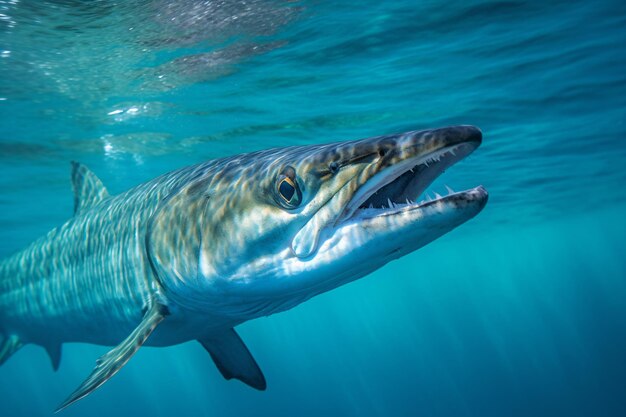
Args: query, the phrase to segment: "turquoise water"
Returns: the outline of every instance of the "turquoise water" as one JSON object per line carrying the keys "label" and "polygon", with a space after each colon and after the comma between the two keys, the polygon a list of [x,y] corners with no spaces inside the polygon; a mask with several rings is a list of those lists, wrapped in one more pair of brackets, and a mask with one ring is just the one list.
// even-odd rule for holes
{"label": "turquoise water", "polygon": [[[490,192],[490,203],[477,218],[421,250],[391,264],[361,280],[314,299],[290,311],[241,325],[239,331],[267,376],[269,390],[259,393],[236,381],[225,382],[201,347],[194,343],[163,349],[143,348],[118,375],[94,394],[63,412],[67,416],[133,415],[248,416],[626,416],[626,141],[626,3],[618,1],[574,2],[381,2],[167,1],[0,1],[0,256],[9,255],[67,219],[73,211],[68,162],[75,159],[88,165],[116,193],[169,170],[212,158],[275,146],[316,143],[461,123],[480,126],[485,142],[477,152],[444,175],[441,182],[462,190],[482,183]],[[60,371],[53,373],[44,350],[28,345],[0,369],[0,416],[47,416],[87,375],[106,346],[65,345]]]}

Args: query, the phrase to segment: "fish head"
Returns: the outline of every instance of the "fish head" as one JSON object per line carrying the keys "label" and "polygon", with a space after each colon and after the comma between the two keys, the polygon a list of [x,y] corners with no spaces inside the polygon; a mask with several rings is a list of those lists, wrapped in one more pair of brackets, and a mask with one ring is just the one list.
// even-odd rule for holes
{"label": "fish head", "polygon": [[345,142],[308,146],[300,146],[256,152],[213,162],[201,181],[188,187],[202,190],[205,196],[188,217],[194,219],[192,250],[184,256],[190,259],[186,270],[180,270],[184,262],[170,263],[163,273],[175,276],[175,283],[165,284],[179,303],[244,320],[288,309],[311,297],[366,275],[382,266],[427,244],[475,216],[486,205],[487,193],[482,186],[429,200],[420,198],[429,185],[446,169],[470,154],[481,144],[481,131],[471,126],[458,126],[439,129],[416,131]]}

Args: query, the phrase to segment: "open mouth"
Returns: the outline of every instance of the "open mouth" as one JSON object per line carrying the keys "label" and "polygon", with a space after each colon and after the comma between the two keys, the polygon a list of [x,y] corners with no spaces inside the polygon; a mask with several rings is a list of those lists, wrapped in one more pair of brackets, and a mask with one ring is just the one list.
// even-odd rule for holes
{"label": "open mouth", "polygon": [[[365,158],[354,158],[355,155],[366,157],[356,174],[344,184],[325,205],[316,212],[292,239],[291,248],[293,254],[302,259],[309,257],[317,249],[320,234],[329,228],[335,231],[350,224],[360,226],[391,224],[407,226],[422,218],[439,213],[462,213],[447,223],[451,227],[469,219],[479,212],[487,202],[487,192],[481,187],[459,192],[449,191],[445,197],[436,194],[432,200],[424,193],[434,180],[448,168],[474,151],[482,142],[482,134],[478,128],[464,125],[383,136],[348,143],[345,154],[351,157],[350,161],[363,161]],[[390,216],[380,222],[361,223],[363,220],[379,218],[398,214],[397,220],[405,219],[405,222],[391,222]]]}
{"label": "open mouth", "polygon": [[345,208],[341,219],[346,220],[354,217],[369,218],[385,215],[391,215],[402,211],[418,209],[473,193],[487,194],[481,186],[471,190],[456,192],[447,186],[447,193],[444,197],[435,192],[432,198],[426,191],[436,178],[440,176],[446,169],[463,159],[477,148],[480,142],[469,141],[454,144],[437,150],[427,154],[409,158],[387,167],[375,175],[362,185]]}

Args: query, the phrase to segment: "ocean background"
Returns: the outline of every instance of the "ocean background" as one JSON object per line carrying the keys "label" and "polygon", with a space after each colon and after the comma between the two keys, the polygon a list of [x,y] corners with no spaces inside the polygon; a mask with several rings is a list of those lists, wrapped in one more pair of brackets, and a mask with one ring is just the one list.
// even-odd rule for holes
{"label": "ocean background", "polygon": [[[73,208],[69,161],[85,162],[114,194],[175,168],[223,156],[276,146],[322,143],[453,124],[474,124],[484,131],[484,144],[473,155],[445,173],[439,182],[460,190],[482,184],[490,191],[490,202],[479,216],[440,239],[358,281],[311,300],[290,311],[244,324],[237,328],[267,376],[268,390],[260,393],[236,381],[224,381],[206,352],[196,342],[168,348],[143,348],[119,374],[92,395],[62,412],[61,416],[421,416],[626,416],[626,1],[362,1],[358,2],[242,0],[43,1],[0,0],[0,258],[11,254],[69,218]],[[87,376],[106,346],[65,344],[60,370],[54,374],[44,349],[27,345],[0,369],[0,416],[50,416],[58,404]]]}

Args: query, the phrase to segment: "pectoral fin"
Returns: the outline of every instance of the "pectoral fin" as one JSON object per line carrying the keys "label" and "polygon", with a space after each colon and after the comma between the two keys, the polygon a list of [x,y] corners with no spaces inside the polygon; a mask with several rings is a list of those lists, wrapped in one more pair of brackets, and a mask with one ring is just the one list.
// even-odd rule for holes
{"label": "pectoral fin", "polygon": [[88,378],[57,408],[56,412],[60,411],[75,402],[83,398],[105,383],[110,378],[120,370],[140,348],[161,321],[165,318],[166,312],[166,307],[155,303],[147,312],[138,327],[120,344],[97,360],[96,366]]}
{"label": "pectoral fin", "polygon": [[225,379],[229,380],[233,378],[237,379],[258,390],[266,390],[266,380],[260,368],[244,343],[233,328],[215,337],[199,340],[203,347],[208,351],[219,370]]}

